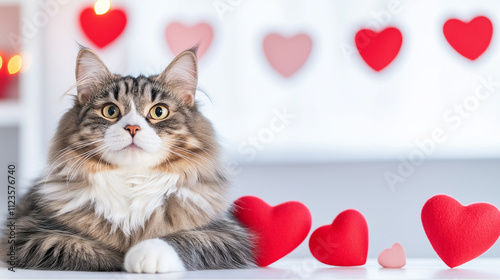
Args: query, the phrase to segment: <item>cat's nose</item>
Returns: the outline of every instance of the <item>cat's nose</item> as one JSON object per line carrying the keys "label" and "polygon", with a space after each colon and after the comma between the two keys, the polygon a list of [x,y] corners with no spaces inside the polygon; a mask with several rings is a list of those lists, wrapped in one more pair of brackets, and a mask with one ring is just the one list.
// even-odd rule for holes
{"label": "cat's nose", "polygon": [[141,130],[140,126],[136,125],[127,125],[125,128],[125,130],[128,130],[131,136],[134,137],[139,130]]}

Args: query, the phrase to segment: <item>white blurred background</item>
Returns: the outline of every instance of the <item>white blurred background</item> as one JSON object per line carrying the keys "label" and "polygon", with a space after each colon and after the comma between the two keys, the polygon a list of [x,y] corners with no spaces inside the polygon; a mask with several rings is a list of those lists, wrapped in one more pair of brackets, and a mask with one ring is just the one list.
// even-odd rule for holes
{"label": "white blurred background", "polygon": [[[395,242],[401,242],[409,257],[435,257],[420,223],[420,209],[428,198],[437,193],[450,194],[465,204],[482,201],[500,205],[500,55],[496,27],[500,25],[500,3],[496,1],[408,1],[358,0],[354,1],[198,0],[111,1],[109,14],[124,11],[127,20],[123,31],[107,45],[99,46],[83,30],[96,17],[81,23],[80,15],[84,9],[93,7],[95,0],[0,0],[0,54],[4,62],[0,78],[0,162],[5,171],[0,180],[6,182],[7,163],[16,163],[20,177],[18,186],[26,188],[44,167],[47,148],[60,117],[72,104],[72,98],[61,96],[75,84],[74,71],[78,43],[95,49],[113,72],[123,74],[155,74],[163,70],[180,49],[199,43],[203,53],[199,60],[199,86],[207,94],[197,93],[205,115],[212,120],[228,158],[237,176],[233,196],[256,195],[273,204],[298,199],[310,208],[313,218],[313,229],[331,222],[340,211],[353,207],[365,214],[370,230],[370,256],[374,257]],[[443,24],[453,18],[467,22],[479,16],[486,16],[494,27],[489,47],[476,60],[470,60],[454,50],[443,34]],[[401,32],[403,40],[399,53],[383,70],[375,71],[359,56],[354,37],[363,27],[378,32],[394,26]],[[23,63],[19,73],[3,74],[11,57],[20,53]],[[306,241],[290,256],[310,256]],[[500,247],[496,245],[485,255],[500,257]],[[103,21],[99,29],[108,29],[114,24]],[[4,190],[0,206],[7,200]]]}

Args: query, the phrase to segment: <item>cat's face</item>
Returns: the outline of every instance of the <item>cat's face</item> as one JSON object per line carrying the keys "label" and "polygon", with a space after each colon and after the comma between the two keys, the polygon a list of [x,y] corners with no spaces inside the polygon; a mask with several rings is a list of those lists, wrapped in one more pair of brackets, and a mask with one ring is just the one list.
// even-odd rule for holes
{"label": "cat's face", "polygon": [[190,132],[187,123],[191,118],[191,113],[186,106],[165,92],[162,87],[145,77],[124,77],[108,84],[99,95],[95,96],[91,101],[84,105],[83,110],[89,110],[82,116],[81,129],[79,135],[86,139],[99,141],[99,148],[103,150],[101,155],[103,160],[116,165],[127,166],[141,166],[148,167],[160,164],[166,159],[171,158],[183,150],[188,143],[194,146],[200,144]]}
{"label": "cat's face", "polygon": [[60,124],[59,133],[67,133],[66,137],[56,136],[55,140],[60,142],[57,148],[53,149],[53,159],[57,157],[61,148],[68,148],[81,159],[82,164],[99,168],[110,166],[130,168],[168,167],[183,162],[188,164],[203,163],[205,158],[210,157],[214,147],[213,132],[210,123],[198,112],[194,97],[197,81],[196,58],[193,52],[187,51],[177,56],[162,74],[155,76],[124,77],[110,73],[96,54],[87,49],[82,49],[77,60],[77,87],[78,95],[74,107],[64,117]]}

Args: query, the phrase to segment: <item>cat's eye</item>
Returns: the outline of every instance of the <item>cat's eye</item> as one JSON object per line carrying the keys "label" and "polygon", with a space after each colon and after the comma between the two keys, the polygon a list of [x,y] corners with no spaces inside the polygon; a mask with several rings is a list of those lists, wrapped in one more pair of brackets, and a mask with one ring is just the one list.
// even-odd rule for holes
{"label": "cat's eye", "polygon": [[103,116],[110,119],[114,119],[118,117],[119,115],[119,109],[116,105],[112,104],[107,104],[109,105],[104,106],[102,110],[102,112]]}
{"label": "cat's eye", "polygon": [[160,120],[164,119],[169,115],[169,111],[166,105],[160,104],[152,107],[150,110],[148,117],[155,120]]}

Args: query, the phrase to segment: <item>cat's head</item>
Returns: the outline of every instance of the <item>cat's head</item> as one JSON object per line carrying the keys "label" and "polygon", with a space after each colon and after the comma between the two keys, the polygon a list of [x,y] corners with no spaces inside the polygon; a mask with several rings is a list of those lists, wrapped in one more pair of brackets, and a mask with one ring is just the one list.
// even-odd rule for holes
{"label": "cat's head", "polygon": [[152,76],[141,76],[135,77],[112,74],[97,54],[86,48],[79,51],[76,63],[77,94],[73,107],[63,116],[51,150],[51,162],[60,163],[66,160],[77,168],[84,168],[96,171],[112,168],[156,168],[168,170],[182,169],[182,166],[204,165],[209,166],[212,158],[217,156],[217,146],[211,124],[199,112],[194,98],[197,87],[197,60],[195,50],[187,50],[178,55],[161,74]]}

